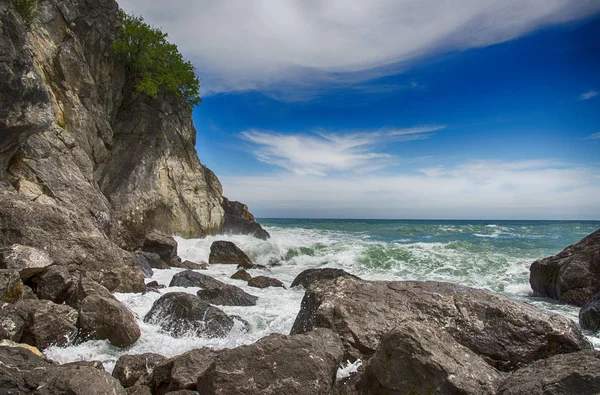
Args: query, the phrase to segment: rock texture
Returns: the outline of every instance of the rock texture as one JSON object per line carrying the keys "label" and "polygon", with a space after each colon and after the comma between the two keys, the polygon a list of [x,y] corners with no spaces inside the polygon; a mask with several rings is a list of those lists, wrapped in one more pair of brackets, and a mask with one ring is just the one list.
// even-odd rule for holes
{"label": "rock texture", "polygon": [[16,244],[0,249],[0,269],[9,269],[18,270],[22,280],[25,281],[34,275],[43,271],[46,267],[51,265],[53,262],[47,253],[37,248],[36,248]]}
{"label": "rock texture", "polygon": [[18,270],[0,269],[0,301],[10,303],[14,303],[23,298],[23,286]]}
{"label": "rock texture", "polygon": [[584,238],[579,242],[566,248],[557,255],[533,262],[530,268],[530,282],[534,296],[553,298],[561,302],[582,306],[600,291],[600,229]]}
{"label": "rock texture", "polygon": [[260,239],[265,240],[269,239],[270,237],[269,233],[262,228],[255,220],[254,216],[249,211],[247,205],[244,204],[237,201],[231,201],[225,197],[223,197],[222,206],[224,210],[224,222],[222,230],[224,233],[237,234],[248,234]]}
{"label": "rock texture", "polygon": [[54,265],[49,267],[39,275],[33,279],[33,285],[35,288],[36,295],[41,299],[53,301],[54,303],[61,304],[68,299],[73,280],[67,268],[59,265]]}
{"label": "rock texture", "polygon": [[46,300],[24,300],[17,303],[13,307],[25,322],[22,334],[19,342],[29,344],[36,347],[41,350],[53,345],[64,346],[70,344],[77,334],[77,328],[78,314],[76,310],[66,305],[58,305]]}
{"label": "rock texture", "polygon": [[234,264],[244,268],[252,268],[255,266],[249,257],[238,247],[232,242],[222,240],[213,242],[210,248],[209,260],[209,264]]}
{"label": "rock texture", "polygon": [[331,328],[340,335],[345,346],[347,354],[356,358],[368,359],[376,350],[382,337],[397,326],[411,322],[423,324],[443,330],[459,343],[481,357],[489,364],[501,370],[513,370],[527,363],[561,353],[566,353],[592,348],[573,322],[564,317],[545,313],[529,305],[517,302],[497,294],[449,283],[407,281],[403,282],[364,281],[346,277],[340,277],[333,280],[320,281],[309,286],[301,305],[301,310],[292,328],[292,334],[306,332],[318,327]]}
{"label": "rock texture", "polygon": [[304,335],[290,336],[273,334],[261,339],[253,344],[219,352],[214,361],[206,371],[198,377],[197,388],[201,394],[230,394],[234,393],[255,394],[296,394],[301,395],[330,394],[335,379],[335,375],[343,353],[342,345],[338,337],[330,330],[319,329]]}
{"label": "rock texture", "polygon": [[167,360],[156,366],[153,371],[151,378],[151,386],[154,392],[159,395],[178,390],[195,390],[197,379],[200,376],[209,368],[217,354],[214,350],[207,348],[200,348],[185,353]]}
{"label": "rock texture", "polygon": [[537,361],[512,373],[498,391],[498,395],[515,395],[519,394],[538,395],[591,395],[600,393],[600,352],[590,350],[573,353],[558,355],[543,360]]}
{"label": "rock texture", "polygon": [[78,310],[79,316],[79,324],[82,336],[86,339],[107,339],[112,344],[119,347],[129,346],[135,343],[142,334],[133,313],[126,308],[122,303],[113,298],[104,297],[96,295],[92,295],[85,298],[82,302]]}
{"label": "rock texture", "polygon": [[150,377],[153,370],[157,365],[163,362],[166,358],[158,354],[150,353],[134,355],[124,355],[119,358],[116,363],[113,371],[112,376],[119,380],[122,386],[127,388],[136,385],[145,385],[149,384]]}
{"label": "rock texture", "polygon": [[582,329],[587,330],[594,332],[598,332],[600,329],[600,293],[598,293],[580,309],[579,314],[579,322]]}
{"label": "rock texture", "polygon": [[257,297],[249,294],[235,286],[224,283],[209,276],[189,270],[187,270],[174,275],[169,286],[196,287],[200,287],[204,289],[198,291],[197,296],[201,299],[212,304],[234,306],[252,306],[256,304]]}
{"label": "rock texture", "polygon": [[257,276],[248,280],[248,286],[258,288],[277,287],[286,288],[284,284],[280,280],[273,278],[265,276]]}
{"label": "rock texture", "polygon": [[321,280],[330,279],[334,279],[338,277],[345,276],[352,277],[358,279],[358,277],[346,272],[342,269],[328,268],[321,268],[319,269],[309,269],[305,270],[296,276],[292,283],[290,287],[300,286],[306,289],[310,285],[315,282]]}

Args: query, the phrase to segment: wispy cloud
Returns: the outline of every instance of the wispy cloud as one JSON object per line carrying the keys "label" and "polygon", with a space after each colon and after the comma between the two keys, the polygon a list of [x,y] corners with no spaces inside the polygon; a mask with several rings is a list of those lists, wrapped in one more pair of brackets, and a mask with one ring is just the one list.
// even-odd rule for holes
{"label": "wispy cloud", "polygon": [[317,85],[357,83],[385,75],[395,74],[420,58],[436,53],[485,46],[513,39],[543,26],[572,21],[600,11],[600,2],[563,0],[460,0],[450,1],[428,0],[411,1],[369,0],[328,0],[316,1],[294,0],[256,0],[250,1],[228,0],[172,0],[167,3],[163,0],[119,0],[120,5],[127,11],[143,15],[150,23],[162,27],[199,70],[204,96],[220,92],[256,90],[296,92]]}
{"label": "wispy cloud", "polygon": [[598,133],[594,133],[587,137],[583,138],[585,140],[600,140],[600,132],[596,132]]}
{"label": "wispy cloud", "polygon": [[587,92],[580,94],[579,99],[583,101],[591,99],[597,96],[599,92],[592,90],[587,91]]}
{"label": "wispy cloud", "polygon": [[317,130],[309,134],[284,134],[275,132],[252,129],[242,132],[241,137],[254,145],[252,152],[260,161],[286,169],[296,174],[305,175],[324,176],[331,172],[345,172],[364,173],[391,166],[398,162],[398,157],[376,150],[378,145],[387,141],[402,141],[428,139],[431,133],[443,129],[442,125],[431,125],[411,128],[385,128],[374,130],[365,130],[342,133],[334,133],[322,130]]}
{"label": "wispy cloud", "polygon": [[356,177],[340,175],[324,177],[285,173],[259,177],[222,177],[225,194],[233,198],[243,199],[251,208],[256,215],[265,217],[292,216],[309,217],[418,218],[529,218],[533,219],[564,218],[575,218],[600,219],[600,209],[596,198],[600,192],[600,168],[570,165],[550,160],[544,161],[494,161],[482,160],[462,163],[452,166],[433,167],[419,172],[390,175],[371,175],[357,181]]}

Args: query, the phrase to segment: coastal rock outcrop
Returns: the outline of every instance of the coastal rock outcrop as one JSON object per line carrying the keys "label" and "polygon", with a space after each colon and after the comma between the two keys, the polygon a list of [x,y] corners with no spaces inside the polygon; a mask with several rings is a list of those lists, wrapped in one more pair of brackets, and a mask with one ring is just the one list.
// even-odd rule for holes
{"label": "coastal rock outcrop", "polygon": [[178,244],[174,238],[164,233],[157,230],[153,230],[146,235],[142,247],[142,252],[157,254],[164,262],[169,263],[177,254],[177,250]]}
{"label": "coastal rock outcrop", "polygon": [[262,228],[260,224],[256,222],[254,216],[249,211],[247,205],[237,201],[231,201],[227,198],[223,197],[222,205],[224,212],[224,221],[222,230],[224,233],[237,234],[248,234],[260,239],[265,240],[269,239],[270,237],[269,233]]}
{"label": "coastal rock outcrop", "polygon": [[195,349],[167,360],[161,363],[154,368],[151,378],[151,387],[156,394],[161,395],[174,391],[183,390],[196,390],[197,378],[203,374],[211,365],[218,352],[208,348]]}
{"label": "coastal rock outcrop", "polygon": [[307,269],[302,272],[296,276],[292,283],[290,287],[292,288],[297,286],[301,286],[306,289],[313,283],[320,280],[330,279],[334,279],[338,277],[345,276],[352,277],[358,279],[360,278],[347,272],[342,269],[328,268],[320,268],[316,269]]}
{"label": "coastal rock outcrop", "polygon": [[220,240],[213,242],[210,248],[209,260],[209,264],[234,264],[244,268],[252,268],[255,266],[247,254],[234,244],[233,242]]}
{"label": "coastal rock outcrop", "polygon": [[172,292],[164,295],[155,302],[150,310],[144,318],[144,322],[160,325],[161,328],[176,337],[188,334],[195,334],[196,336],[213,337],[223,337],[230,331],[235,322],[221,310],[203,301],[196,296],[181,292]]}
{"label": "coastal rock outcrop", "polygon": [[119,380],[122,386],[126,388],[136,385],[145,385],[149,384],[151,374],[155,366],[165,361],[165,357],[158,354],[150,353],[144,353],[146,354],[128,355],[124,355],[119,358],[116,363],[112,373],[112,376]]}
{"label": "coastal rock outcrop", "polygon": [[54,263],[47,253],[37,248],[15,244],[0,249],[0,269],[9,269],[18,270],[20,276],[23,281],[27,280],[31,277],[43,271],[47,267]]}
{"label": "coastal rock outcrop", "polygon": [[534,296],[552,298],[562,302],[582,306],[600,291],[600,229],[578,242],[566,248],[557,255],[533,262],[530,268],[530,282]]}
{"label": "coastal rock outcrop", "polygon": [[341,336],[347,355],[356,358],[367,359],[374,354],[382,337],[398,325],[415,322],[443,330],[459,343],[499,370],[509,371],[536,360],[557,354],[573,352],[591,348],[589,343],[574,323],[563,316],[547,314],[529,305],[517,302],[498,294],[449,283],[406,281],[397,282],[365,281],[347,277],[339,277],[333,280],[323,280],[310,285],[303,299],[300,311],[294,323],[291,334],[304,333],[318,327],[330,328]]}
{"label": "coastal rock outcrop", "polygon": [[333,386],[335,375],[343,354],[342,344],[336,334],[326,329],[318,329],[303,335],[291,336],[273,334],[259,340],[254,344],[221,351],[207,370],[197,378],[197,391],[203,394],[226,394],[233,393],[256,394],[295,394],[300,395],[329,394]]}
{"label": "coastal rock outcrop", "polygon": [[582,329],[587,330],[594,332],[600,331],[600,293],[597,293],[592,299],[582,306],[579,312],[579,322]]}

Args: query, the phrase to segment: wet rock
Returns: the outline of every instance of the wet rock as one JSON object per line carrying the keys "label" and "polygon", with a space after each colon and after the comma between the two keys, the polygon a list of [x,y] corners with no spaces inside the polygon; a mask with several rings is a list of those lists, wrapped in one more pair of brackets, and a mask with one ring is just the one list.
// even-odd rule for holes
{"label": "wet rock", "polygon": [[223,197],[222,206],[224,210],[224,222],[222,230],[223,233],[238,234],[247,234],[263,240],[269,239],[270,237],[269,233],[262,228],[261,225],[256,222],[254,217],[248,210],[247,205],[236,201],[231,201],[227,198]]}
{"label": "wet rock", "polygon": [[161,259],[160,255],[159,255],[155,253],[143,251],[138,251],[134,252],[139,256],[143,257],[147,260],[150,265],[151,269],[169,269],[170,267],[166,262]]}
{"label": "wet rock", "polygon": [[23,285],[21,279],[17,270],[4,269],[0,269],[0,300],[9,303],[14,303],[22,299],[23,293],[22,289]]}
{"label": "wet rock", "polygon": [[4,340],[5,339],[15,342],[19,342],[22,336],[24,329],[27,324],[27,315],[22,313],[14,304],[10,304],[0,301],[0,339]]}
{"label": "wet rock", "polygon": [[290,287],[292,288],[298,286],[300,286],[306,289],[311,284],[317,281],[325,279],[334,279],[338,277],[345,276],[352,277],[358,279],[360,278],[353,275],[341,269],[329,268],[322,268],[318,269],[309,269],[305,270],[298,275],[293,281]]}
{"label": "wet rock", "polygon": [[124,355],[119,358],[116,363],[113,371],[112,376],[119,380],[119,381],[123,387],[130,387],[136,385],[148,385],[153,368],[167,359],[159,354],[149,353],[144,354],[132,355]]}
{"label": "wet rock", "polygon": [[280,281],[274,278],[263,276],[257,276],[252,278],[248,282],[248,286],[259,288],[275,287],[279,287],[286,288],[284,284]]}
{"label": "wet rock", "polygon": [[[142,272],[145,278],[151,278],[154,274],[150,260],[148,258],[147,254],[140,251],[136,251],[133,255],[134,256],[134,260],[137,266]],[[157,254],[151,254],[157,256]],[[158,260],[163,262],[160,259]]]}
{"label": "wet rock", "polygon": [[533,262],[530,268],[530,282],[534,296],[552,298],[561,302],[581,306],[589,300],[600,291],[600,229],[578,242],[566,248],[557,255],[549,257]]}
{"label": "wet rock", "polygon": [[78,314],[76,310],[66,305],[59,305],[46,300],[22,300],[13,306],[25,321],[25,325],[23,331],[20,342],[29,344],[34,346],[41,350],[54,345],[59,346],[65,346],[70,344],[77,334],[77,328]]}
{"label": "wet rock", "polygon": [[0,386],[0,393],[5,394],[29,394],[34,392],[38,387],[44,383],[49,372],[55,366],[43,358],[24,348],[18,347],[14,347],[0,346]]}
{"label": "wet rock", "polygon": [[152,391],[151,391],[150,387],[149,387],[145,385],[135,385],[125,389],[127,394],[128,395],[152,395]]}
{"label": "wet rock", "polygon": [[188,270],[181,272],[174,275],[168,287],[178,286],[183,287],[199,287],[207,289],[214,288],[218,288],[225,284],[210,276],[192,271],[193,270]]}
{"label": "wet rock", "polygon": [[197,336],[218,337],[222,337],[227,335],[233,326],[233,320],[219,309],[206,303],[196,296],[180,292],[174,292],[165,294],[155,302],[149,312],[144,318],[144,322],[160,325],[162,329],[174,336],[183,336],[189,334],[193,334]]}
{"label": "wet rock", "polygon": [[252,279],[252,277],[246,270],[242,269],[240,270],[239,270],[230,277],[230,278],[235,279],[242,280],[247,282]]}
{"label": "wet rock", "polygon": [[167,287],[164,284],[160,284],[156,281],[152,281],[146,284],[147,290],[148,288],[159,289],[163,289]]}
{"label": "wet rock", "polygon": [[209,264],[234,264],[246,268],[251,268],[254,266],[250,258],[240,249],[233,243],[228,241],[214,241],[210,247]]}
{"label": "wet rock", "polygon": [[43,357],[43,355],[41,351],[35,347],[24,343],[19,343],[9,340],[5,339],[0,341],[0,346],[9,347],[16,347],[25,349],[29,351],[38,356]]}
{"label": "wet rock", "polygon": [[243,334],[244,333],[249,333],[251,329],[251,326],[249,322],[241,317],[237,315],[230,315],[230,318],[234,320],[234,322],[238,322],[241,325]]}
{"label": "wet rock", "polygon": [[580,309],[579,314],[579,321],[581,328],[585,330],[589,330],[593,332],[598,332],[600,329],[600,293],[598,293]]}
{"label": "wet rock", "polygon": [[153,371],[151,378],[151,386],[154,392],[159,395],[178,390],[196,390],[196,382],[198,377],[208,369],[217,354],[214,350],[207,348],[200,348],[182,354],[169,359],[156,366]]}
{"label": "wet rock", "polygon": [[84,299],[79,308],[79,324],[82,336],[86,339],[107,339],[113,346],[124,347],[129,346],[135,343],[141,335],[140,329],[132,312],[120,302],[113,298],[108,298],[95,295],[91,295]]}
{"label": "wet rock", "polygon": [[90,366],[78,366],[74,366],[57,368],[52,370],[48,376],[47,382],[36,391],[36,394],[43,395],[68,394],[104,395],[108,394],[115,395],[126,395],[125,389],[119,384],[118,380],[114,378],[104,370],[100,370]]}
{"label": "wet rock", "polygon": [[208,269],[208,264],[204,262],[202,263],[198,263],[187,260],[183,261],[172,260],[171,263],[171,267],[184,268],[184,269],[195,270],[204,270]]}
{"label": "wet rock", "polygon": [[498,391],[498,395],[515,395],[519,394],[538,395],[590,395],[600,393],[600,352],[588,350],[573,353],[556,355],[549,358],[534,362],[512,373]]}
{"label": "wet rock", "polygon": [[319,329],[303,335],[293,336],[273,334],[259,340],[254,344],[221,351],[207,370],[198,377],[197,390],[203,394],[237,393],[252,394],[329,394],[333,385],[335,375],[343,353],[342,345],[336,334],[329,330]]}
{"label": "wet rock", "polygon": [[258,297],[249,294],[237,287],[226,284],[225,283],[222,287],[199,290],[196,295],[202,300],[211,304],[229,306],[255,306]]}
{"label": "wet rock", "polygon": [[157,230],[154,230],[147,234],[143,244],[142,251],[158,254],[164,262],[168,262],[177,255],[177,243],[174,238],[161,232]]}
{"label": "wet rock", "polygon": [[408,281],[400,282],[365,281],[347,277],[338,277],[337,279],[319,281],[310,285],[303,299],[300,312],[293,325],[292,334],[303,333],[318,327],[330,328],[340,335],[349,356],[366,360],[376,351],[381,337],[398,325],[413,322],[420,323],[444,330],[459,343],[479,355],[488,363],[501,370],[513,370],[524,364],[553,355],[588,349],[592,347],[574,323],[563,316],[545,313],[527,304],[518,302],[498,294],[449,283]]}
{"label": "wet rock", "polygon": [[0,269],[10,269],[19,271],[22,280],[25,281],[31,277],[41,272],[47,267],[54,263],[53,261],[45,251],[37,248],[16,244],[6,247],[0,249]]}
{"label": "wet rock", "polygon": [[93,280],[82,276],[77,283],[72,285],[69,291],[69,296],[66,302],[72,307],[79,308],[84,299],[93,295],[105,298],[114,299],[114,297],[107,288]]}
{"label": "wet rock", "polygon": [[34,277],[33,281],[36,291],[37,296],[41,299],[49,300],[59,304],[61,304],[68,299],[71,286],[73,281],[67,268],[63,266],[54,265],[49,267],[42,273]]}
{"label": "wet rock", "polygon": [[369,361],[359,387],[366,393],[407,393],[464,394],[494,394],[505,379],[504,375],[486,363],[482,358],[458,343],[443,330],[416,323],[411,323],[397,328],[382,338],[374,355]]}

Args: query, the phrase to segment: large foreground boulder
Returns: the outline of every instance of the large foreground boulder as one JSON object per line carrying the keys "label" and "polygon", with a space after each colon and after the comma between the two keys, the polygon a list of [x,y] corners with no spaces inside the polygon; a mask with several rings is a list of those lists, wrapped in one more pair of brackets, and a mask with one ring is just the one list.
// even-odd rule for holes
{"label": "large foreground boulder", "polygon": [[106,339],[113,345],[120,347],[125,347],[134,344],[141,337],[141,332],[136,320],[132,312],[120,302],[113,298],[104,297],[96,295],[91,295],[84,299],[79,308],[79,322],[82,336],[86,339]]}
{"label": "large foreground boulder", "polygon": [[250,258],[239,248],[232,242],[226,241],[214,241],[210,247],[209,264],[234,264],[244,268],[253,268],[254,265]]}
{"label": "large foreground boulder", "polygon": [[383,337],[375,353],[368,363],[360,386],[364,392],[373,394],[390,393],[475,394],[494,394],[505,379],[504,375],[489,365],[479,356],[455,341],[452,337],[442,330],[415,323],[412,323],[398,327]]}
{"label": "large foreground boulder", "polygon": [[27,299],[16,303],[13,307],[17,312],[24,319],[25,323],[21,337],[19,342],[29,344],[36,347],[41,350],[51,346],[65,346],[71,343],[75,338],[77,334],[77,330],[78,314],[76,310],[66,305],[59,305],[46,300]]}
{"label": "large foreground boulder", "polygon": [[34,392],[40,385],[44,383],[50,370],[55,366],[43,358],[24,348],[0,346],[0,379],[0,393],[5,394],[29,394]]}
{"label": "large foreground boulder", "polygon": [[557,355],[543,360],[537,361],[512,373],[498,392],[498,395],[545,395],[549,394],[558,395],[594,395],[600,393],[600,352],[588,350],[574,353]]}
{"label": "large foreground boulder", "polygon": [[498,294],[449,283],[408,281],[402,282],[364,281],[346,277],[340,277],[333,280],[320,281],[309,286],[301,305],[301,309],[293,325],[292,334],[308,332],[316,327],[330,328],[341,336],[348,354],[356,358],[368,358],[375,352],[382,337],[399,325],[415,322],[443,330],[459,343],[479,355],[488,363],[501,370],[512,370],[530,362],[557,354],[578,351],[592,347],[574,323],[563,316],[545,313],[529,305],[515,301]]}
{"label": "large foreground boulder", "polygon": [[344,276],[352,277],[358,279],[358,277],[347,272],[342,269],[328,268],[319,268],[317,269],[309,269],[305,270],[296,276],[292,283],[290,287],[292,288],[298,286],[300,286],[306,289],[310,285],[315,282],[320,280],[333,279]]}
{"label": "large foreground boulder", "polygon": [[210,366],[214,360],[217,352],[209,348],[201,348],[192,350],[164,361],[155,367],[152,373],[150,386],[156,394],[161,395],[170,392],[181,390],[196,390],[196,386],[197,378],[203,374]]}
{"label": "large foreground boulder", "polygon": [[126,395],[126,391],[115,378],[105,371],[91,366],[72,365],[60,367],[52,370],[48,377],[47,382],[36,391],[36,394],[43,395],[68,394],[111,395]]}
{"label": "large foreground boulder", "polygon": [[112,376],[119,380],[122,386],[127,388],[136,385],[148,385],[150,381],[150,377],[153,370],[157,365],[163,362],[166,358],[162,355],[151,353],[144,353],[146,354],[130,355],[124,355],[119,358],[116,363],[112,373]]}
{"label": "large foreground boulder", "polygon": [[177,337],[189,335],[212,337],[222,337],[226,336],[234,325],[234,321],[221,310],[203,301],[195,295],[181,292],[172,292],[164,295],[154,302],[153,306],[144,318],[144,322],[150,323],[158,325],[164,330]]}
{"label": "large foreground boulder", "polygon": [[186,270],[175,275],[172,280],[169,286],[196,287],[204,288],[197,292],[197,296],[208,303],[212,304],[234,306],[252,306],[256,304],[258,297],[248,294],[240,288],[229,284],[224,283],[210,276],[195,272],[191,270]]}
{"label": "large foreground boulder", "polygon": [[25,281],[34,275],[43,271],[46,267],[51,265],[53,261],[47,253],[41,249],[17,244],[12,245],[0,249],[0,269],[9,269],[18,270],[23,281]]}
{"label": "large foreground boulder", "polygon": [[211,366],[198,378],[197,387],[199,394],[231,394],[235,393],[252,394],[295,394],[299,395],[330,394],[335,380],[335,375],[343,354],[342,344],[336,334],[329,330],[319,329],[304,335],[290,336],[273,334],[261,339],[253,344],[219,352]]}
{"label": "large foreground boulder", "polygon": [[589,300],[600,291],[600,229],[578,242],[566,248],[557,255],[533,262],[530,268],[530,282],[534,296],[552,298],[561,302],[581,306]]}

